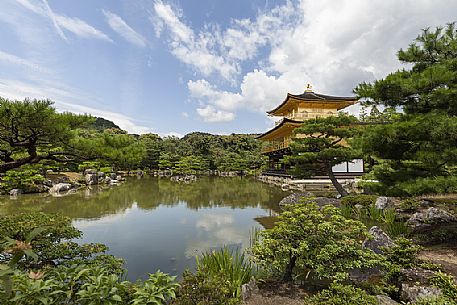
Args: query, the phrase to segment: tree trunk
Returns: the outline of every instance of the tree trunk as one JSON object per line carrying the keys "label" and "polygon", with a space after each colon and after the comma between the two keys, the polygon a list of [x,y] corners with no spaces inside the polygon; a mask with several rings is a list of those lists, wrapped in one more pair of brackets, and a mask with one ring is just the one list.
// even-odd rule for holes
{"label": "tree trunk", "polygon": [[349,195],[348,193],[342,186],[338,181],[335,176],[333,172],[332,166],[330,163],[326,163],[326,167],[327,173],[333,185],[338,192],[342,197]]}
{"label": "tree trunk", "polygon": [[290,259],[288,265],[287,263],[286,269],[284,274],[283,279],[285,282],[291,282],[292,280],[292,275],[293,269],[295,266],[296,261],[296,257],[292,255],[290,255]]}

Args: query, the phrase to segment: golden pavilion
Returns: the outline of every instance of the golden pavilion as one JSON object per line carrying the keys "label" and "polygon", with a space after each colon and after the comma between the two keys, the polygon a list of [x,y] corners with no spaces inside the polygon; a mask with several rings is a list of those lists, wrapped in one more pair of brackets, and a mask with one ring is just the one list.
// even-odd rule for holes
{"label": "golden pavilion", "polygon": [[283,156],[290,154],[289,146],[292,140],[293,134],[293,130],[298,127],[306,120],[318,117],[325,117],[338,115],[338,111],[356,103],[357,101],[356,97],[346,97],[325,95],[313,92],[312,88],[309,83],[304,93],[297,95],[288,93],[286,99],[278,106],[274,109],[267,112],[269,116],[281,117],[281,119],[275,123],[275,127],[259,136],[258,139],[269,142],[261,152],[269,157],[269,169],[267,173],[275,174],[285,174],[286,170],[285,165],[280,162]]}

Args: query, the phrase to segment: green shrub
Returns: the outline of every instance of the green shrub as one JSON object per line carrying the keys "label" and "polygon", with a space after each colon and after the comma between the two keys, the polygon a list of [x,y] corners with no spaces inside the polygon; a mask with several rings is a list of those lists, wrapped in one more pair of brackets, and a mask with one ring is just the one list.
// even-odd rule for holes
{"label": "green shrub", "polygon": [[368,235],[365,225],[359,221],[348,219],[342,216],[338,208],[329,205],[322,208],[313,203],[303,205],[296,205],[286,206],[283,213],[279,217],[274,228],[261,231],[259,240],[252,249],[253,260],[260,266],[278,275],[282,274],[282,278],[287,281],[292,280],[294,274],[307,274],[321,279],[342,280],[348,278],[348,271],[355,268],[373,267],[382,262],[382,258],[370,250],[362,248],[362,242]]}
{"label": "green shrub", "polygon": [[414,244],[409,240],[403,237],[395,239],[395,245],[390,247],[383,248],[384,255],[389,263],[396,265],[401,268],[410,268],[416,266],[418,262],[417,255],[422,249],[422,247]]}
{"label": "green shrub", "polygon": [[457,301],[456,300],[452,300],[442,296],[440,297],[434,297],[422,298],[418,300],[413,304],[415,305],[457,305]]}
{"label": "green shrub", "polygon": [[363,290],[349,285],[336,284],[332,284],[329,288],[321,291],[317,294],[311,297],[305,299],[304,305],[374,305],[378,304],[376,298],[370,295]]}
{"label": "green shrub", "polygon": [[351,195],[343,197],[341,200],[342,205],[346,205],[350,206],[361,205],[366,207],[374,204],[375,203],[378,196],[374,195],[358,194],[360,195]]}
{"label": "green shrub", "polygon": [[[81,232],[73,227],[69,218],[62,216],[38,213],[6,216],[0,218],[0,234],[3,238],[0,244],[0,253],[8,252],[12,255],[0,255],[0,303],[14,305],[57,304],[102,305],[107,304],[129,304],[133,305],[146,304],[168,304],[175,296],[176,285],[174,278],[160,272],[150,274],[147,280],[134,283],[121,280],[126,272],[122,267],[122,260],[106,254],[99,254],[107,249],[105,245],[95,244],[84,244],[80,245],[67,241],[81,236]],[[50,260],[57,260],[60,264],[55,268]]]}
{"label": "green shrub", "polygon": [[457,286],[452,276],[439,271],[435,273],[435,274],[430,280],[432,284],[433,285],[441,289],[443,293],[443,296],[450,299],[451,300],[457,300]]}
{"label": "green shrub", "polygon": [[[4,238],[8,238],[19,241],[25,241],[27,235],[28,235],[37,228],[45,229],[33,239],[30,244],[33,250],[38,256],[37,263],[28,258],[22,260],[18,263],[20,268],[26,268],[33,264],[34,266],[45,265],[51,263],[51,261],[58,260],[62,262],[77,260],[82,262],[88,260],[96,254],[106,251],[107,247],[101,244],[83,244],[81,245],[69,240],[81,237],[81,232],[72,226],[71,218],[59,215],[39,213],[29,213],[4,216],[0,218],[0,236]],[[0,263],[9,263],[10,258],[7,256],[0,256]],[[7,250],[1,244],[0,246],[0,252]]]}
{"label": "green shrub", "polygon": [[403,200],[400,202],[400,209],[404,211],[409,212],[416,211],[420,206],[420,202],[416,199],[412,198],[408,198]]}
{"label": "green shrub", "polygon": [[129,304],[133,305],[154,304],[165,304],[175,297],[175,290],[179,284],[173,282],[174,278],[160,272],[150,274],[148,279],[143,282],[132,283],[122,280],[117,274],[112,274],[103,268],[83,265],[75,265],[68,267],[63,266],[46,271],[40,275],[17,272],[14,278],[14,295],[8,299],[8,304],[15,305],[36,305],[38,300],[41,304],[69,304],[92,305]]}
{"label": "green shrub", "polygon": [[187,271],[184,272],[183,279],[180,284],[180,287],[177,291],[177,298],[171,303],[175,305],[212,305],[216,304],[223,305],[233,305],[239,303],[239,298],[234,298],[231,286],[222,276],[217,276],[209,277],[204,269],[200,269],[194,273]]}
{"label": "green shrub", "polygon": [[26,169],[11,170],[6,172],[0,179],[0,188],[6,193],[13,189],[21,189],[25,193],[38,192],[39,190],[38,185],[44,181],[44,177],[35,169],[25,168]]}

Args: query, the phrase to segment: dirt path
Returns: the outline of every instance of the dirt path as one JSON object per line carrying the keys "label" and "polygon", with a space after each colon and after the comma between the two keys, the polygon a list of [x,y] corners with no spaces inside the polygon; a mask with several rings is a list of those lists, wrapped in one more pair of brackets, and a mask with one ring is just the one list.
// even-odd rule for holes
{"label": "dirt path", "polygon": [[419,254],[419,258],[430,261],[434,263],[442,265],[443,269],[448,273],[452,275],[457,279],[457,246],[449,246],[445,247],[438,247],[428,248],[424,250]]}
{"label": "dirt path", "polygon": [[259,291],[253,295],[246,301],[241,304],[245,305],[302,305],[306,294],[303,289],[297,286],[284,284],[276,284],[272,283],[268,284],[259,285]]}

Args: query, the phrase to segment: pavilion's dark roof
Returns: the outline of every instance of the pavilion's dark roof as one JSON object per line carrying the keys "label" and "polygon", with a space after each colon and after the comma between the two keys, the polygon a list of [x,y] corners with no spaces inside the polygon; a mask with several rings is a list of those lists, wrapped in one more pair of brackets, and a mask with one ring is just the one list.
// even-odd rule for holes
{"label": "pavilion's dark roof", "polygon": [[280,128],[286,123],[292,123],[303,124],[303,121],[298,121],[287,118],[283,118],[280,123],[281,124],[276,125],[273,129],[271,129],[264,133],[256,137],[256,139],[259,139],[266,135],[271,133],[276,130]]}
{"label": "pavilion's dark roof", "polygon": [[325,102],[346,101],[356,101],[357,99],[356,97],[352,96],[351,97],[333,96],[321,94],[310,91],[306,91],[303,93],[298,95],[294,95],[289,93],[287,94],[287,98],[278,106],[274,109],[270,111],[266,112],[268,113],[272,113],[276,111],[281,108],[284,104],[286,104],[289,99],[290,98],[294,98],[299,100],[308,101]]}

